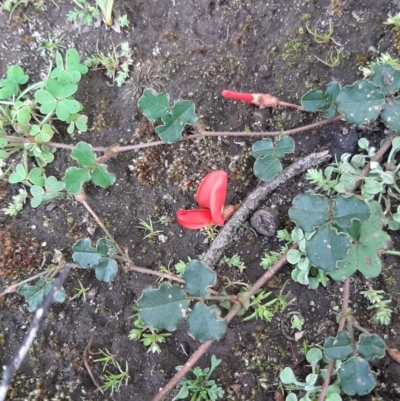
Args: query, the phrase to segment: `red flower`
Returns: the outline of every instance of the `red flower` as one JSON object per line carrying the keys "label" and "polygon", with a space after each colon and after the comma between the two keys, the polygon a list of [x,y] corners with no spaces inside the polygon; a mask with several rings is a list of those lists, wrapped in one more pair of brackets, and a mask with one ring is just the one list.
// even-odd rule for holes
{"label": "red flower", "polygon": [[197,203],[205,209],[182,210],[178,210],[177,215],[177,219],[179,224],[188,229],[200,229],[208,225],[216,224],[222,227],[227,217],[223,213],[224,205],[226,197],[228,176],[226,172],[219,170],[210,173],[203,179],[198,188],[196,196]]}

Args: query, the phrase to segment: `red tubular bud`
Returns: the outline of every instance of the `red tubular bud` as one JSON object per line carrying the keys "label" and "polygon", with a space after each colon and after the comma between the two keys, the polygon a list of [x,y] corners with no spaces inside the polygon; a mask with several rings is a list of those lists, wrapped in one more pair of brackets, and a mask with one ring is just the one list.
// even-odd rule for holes
{"label": "red tubular bud", "polygon": [[254,101],[254,97],[253,94],[249,93],[234,92],[234,91],[227,90],[223,90],[221,94],[224,98],[234,100],[238,100],[247,102],[251,103]]}

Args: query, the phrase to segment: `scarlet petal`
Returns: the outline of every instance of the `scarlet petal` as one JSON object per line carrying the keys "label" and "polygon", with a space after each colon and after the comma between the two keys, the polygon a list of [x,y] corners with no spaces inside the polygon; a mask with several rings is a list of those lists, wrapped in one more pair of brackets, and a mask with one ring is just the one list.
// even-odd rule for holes
{"label": "scarlet petal", "polygon": [[206,209],[194,209],[192,210],[178,210],[176,215],[178,223],[185,228],[194,230],[196,229],[200,229],[208,225],[213,224],[212,216],[210,210]]}
{"label": "scarlet petal", "polygon": [[210,207],[212,219],[214,223],[221,226],[224,225],[225,219],[222,213],[223,208],[225,203],[227,188],[227,175],[225,176],[220,176],[214,185],[211,192],[210,201]]}
{"label": "scarlet petal", "polygon": [[223,90],[221,93],[221,95],[225,98],[235,100],[239,100],[251,103],[254,101],[254,97],[253,94],[249,93],[234,92],[234,91],[227,90]]}
{"label": "scarlet petal", "polygon": [[[223,195],[221,192],[221,188],[219,189],[220,197],[223,197],[223,202],[225,202],[226,193],[228,176],[227,173],[221,170],[217,170],[210,173],[202,180],[198,188],[196,196],[197,203],[202,207],[209,208],[211,209],[211,205],[210,200],[212,191],[216,185],[221,186],[225,188]],[[221,181],[222,179],[222,185]]]}

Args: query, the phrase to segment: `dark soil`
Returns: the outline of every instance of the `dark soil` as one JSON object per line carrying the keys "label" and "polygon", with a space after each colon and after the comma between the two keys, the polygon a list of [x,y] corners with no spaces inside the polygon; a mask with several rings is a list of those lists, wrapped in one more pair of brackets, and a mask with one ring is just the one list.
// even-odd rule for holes
{"label": "dark soil", "polygon": [[[362,75],[357,68],[385,51],[397,57],[400,50],[398,36],[383,24],[388,15],[400,11],[400,2],[387,0],[375,1],[345,0],[339,13],[328,15],[329,1],[304,0],[300,1],[182,0],[115,1],[114,10],[127,15],[132,25],[119,34],[101,25],[77,26],[66,21],[67,12],[73,8],[72,1],[58,0],[56,6],[46,1],[39,10],[30,2],[17,7],[10,20],[7,12],[0,13],[0,37],[2,42],[1,75],[13,64],[21,65],[34,83],[49,66],[49,55],[38,49],[48,37],[64,37],[60,42],[68,48],[75,47],[83,60],[98,50],[104,51],[127,40],[134,51],[132,79],[120,88],[112,86],[102,71],[91,71],[82,77],[78,98],[89,118],[90,131],[70,138],[63,124],[57,126],[59,134],[54,140],[67,143],[87,142],[95,146],[137,143],[156,139],[151,127],[137,110],[137,100],[145,86],[168,92],[174,102],[179,98],[193,100],[202,125],[213,131],[259,131],[289,129],[315,121],[316,116],[284,108],[260,109],[248,104],[223,100],[219,93],[224,89],[273,94],[283,100],[298,103],[302,95],[312,88],[324,88],[332,79],[349,85]],[[82,298],[53,305],[11,387],[9,400],[129,400],[150,401],[186,360],[197,348],[200,344],[188,336],[184,323],[166,341],[160,354],[147,353],[142,343],[128,339],[135,302],[146,287],[156,285],[155,277],[122,272],[110,284],[99,282],[92,271],[73,270],[64,285],[69,298],[75,294],[80,279],[84,287],[92,286],[86,303]],[[249,151],[255,139],[250,136],[234,139],[229,137],[166,145],[145,151],[122,153],[108,162],[109,170],[116,174],[117,182],[107,190],[89,185],[85,187],[89,204],[103,220],[116,240],[138,266],[156,269],[197,257],[209,247],[200,233],[182,229],[174,219],[177,209],[194,207],[194,193],[199,180],[212,169],[229,171],[228,203],[239,203],[258,183],[250,171],[253,162]],[[341,283],[328,282],[327,287],[313,291],[289,280],[284,290],[293,301],[283,313],[278,313],[270,323],[260,320],[245,322],[239,316],[232,321],[224,337],[213,345],[199,363],[201,367],[209,366],[212,353],[222,360],[213,377],[225,392],[224,400],[273,400],[280,370],[289,365],[302,378],[308,373],[301,344],[319,344],[338,329],[334,312],[341,308]],[[79,239],[89,237],[94,241],[105,236],[81,205],[70,196],[33,210],[28,204],[13,220],[1,213],[1,253],[6,255],[0,260],[1,288],[36,274],[49,264],[55,249],[62,250],[67,260],[71,261],[71,246]],[[371,282],[374,288],[383,289],[392,300],[392,325],[380,327],[371,324],[365,302],[359,293],[367,288],[364,280],[356,276],[351,282],[351,306],[361,325],[381,335],[390,347],[399,347],[400,331],[398,304],[400,275],[395,257],[383,258],[383,275]],[[247,268],[242,272],[216,264],[218,276],[251,284],[264,273],[259,261],[265,252],[280,250],[278,240],[256,235],[247,224],[232,241],[225,255],[239,254]],[[128,361],[130,381],[113,394],[99,394],[84,366],[84,351],[92,335],[94,339],[91,350],[107,349],[118,356],[122,367]],[[0,298],[0,363],[5,366],[17,351],[32,319],[24,300],[15,293]],[[337,123],[295,136],[296,153],[284,161],[285,165],[311,152],[329,149],[348,124]],[[372,364],[378,373],[377,393],[385,400],[400,400],[400,366],[386,357]],[[291,228],[287,213],[293,197],[311,187],[303,178],[296,178],[271,195],[265,205],[279,211],[281,227]],[[334,28],[333,38],[343,46],[339,65],[333,69],[314,58],[326,59],[335,49],[334,43],[317,44],[305,28],[307,19],[311,28],[326,32],[331,21]],[[305,336],[297,343],[289,340],[282,334],[281,321],[289,311],[299,311],[305,318]],[[60,178],[67,167],[75,164],[68,151],[59,150],[48,172]],[[366,136],[377,145],[385,134],[381,125],[354,129],[358,137]],[[291,268],[288,264],[265,289],[277,295],[290,277]],[[156,237],[154,241],[143,239],[145,233],[138,228],[140,219],[148,221],[149,217],[165,237]],[[3,185],[0,193],[4,208],[18,191],[18,186]],[[101,384],[103,377],[100,363],[93,363],[94,356],[89,360],[95,377]],[[400,242],[398,236],[392,236],[394,249]],[[144,64],[152,65],[150,74],[143,71]],[[377,399],[369,395],[358,399],[367,400]]]}

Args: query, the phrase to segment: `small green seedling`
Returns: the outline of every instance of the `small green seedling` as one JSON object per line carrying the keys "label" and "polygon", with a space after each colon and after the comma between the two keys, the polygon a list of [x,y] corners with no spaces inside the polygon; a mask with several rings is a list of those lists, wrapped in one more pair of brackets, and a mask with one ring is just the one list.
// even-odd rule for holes
{"label": "small green seedling", "polygon": [[203,242],[204,243],[208,244],[212,242],[217,236],[219,232],[219,231],[216,225],[208,225],[210,226],[206,226],[201,229],[200,232],[204,237],[205,238]]}
{"label": "small green seedling", "polygon": [[330,41],[334,42],[337,46],[342,46],[334,40],[332,36],[334,29],[333,31],[333,26],[331,22],[329,22],[329,29],[328,33],[324,35],[320,34],[318,34],[316,30],[312,31],[309,27],[308,22],[306,24],[306,28],[309,34],[311,34],[316,42],[320,44],[327,43]]}
{"label": "small green seedling", "polygon": [[102,68],[106,70],[106,76],[112,80],[112,84],[116,83],[118,87],[122,86],[130,76],[130,67],[133,63],[132,52],[128,42],[124,42],[117,46],[113,46],[112,51],[108,51],[106,54],[97,50],[97,52],[85,60],[85,65],[89,68]]}
{"label": "small green seedling", "polygon": [[137,227],[140,229],[144,230],[146,234],[143,239],[148,239],[153,245],[154,243],[157,235],[162,234],[163,230],[156,230],[154,229],[152,220],[150,216],[149,215],[149,220],[147,223],[145,220],[139,219],[140,221],[139,225]]}
{"label": "small green seedling", "polygon": [[296,314],[291,317],[291,329],[299,331],[301,331],[303,327],[305,320],[304,322],[304,318],[301,317]]}
{"label": "small green seedling", "polygon": [[[161,351],[160,344],[165,342],[167,337],[172,335],[169,333],[158,333],[157,329],[152,329],[144,324],[144,323],[136,312],[134,316],[135,320],[134,323],[135,328],[130,331],[129,335],[129,339],[134,340],[140,340],[144,345],[147,348],[147,352],[160,353]],[[133,311],[138,312],[138,308],[133,307]]]}
{"label": "small green seedling", "polygon": [[101,388],[104,391],[111,389],[111,396],[115,391],[119,391],[122,384],[127,385],[130,378],[129,373],[128,362],[125,363],[125,372],[121,367],[119,363],[115,361],[114,364],[118,372],[114,373],[108,371],[104,372],[105,380]]}
{"label": "small green seedling", "polygon": [[[183,379],[178,385],[180,389],[179,393],[171,400],[174,401],[182,399],[186,399],[190,396],[192,401],[214,401],[223,397],[224,393],[223,389],[216,384],[214,380],[210,380],[210,377],[215,369],[222,361],[218,359],[212,354],[211,361],[211,367],[203,369],[197,367],[191,370],[195,377],[194,379]],[[179,366],[175,368],[179,370],[183,367]]]}
{"label": "small green seedling", "polygon": [[128,19],[128,17],[125,13],[125,15],[123,15],[118,18],[118,22],[121,28],[125,28],[129,26],[130,23]]}
{"label": "small green seedling", "polygon": [[224,255],[219,264],[221,264],[219,265],[225,264],[230,268],[236,268],[240,271],[241,275],[246,267],[239,255],[236,254],[231,257],[230,258]]}
{"label": "small green seedling", "polygon": [[97,6],[93,6],[86,0],[72,0],[78,8],[76,8],[68,12],[67,19],[72,22],[81,21],[87,25],[91,25],[93,21],[98,19],[100,15],[100,12]]}
{"label": "small green seedling", "polygon": [[388,14],[388,19],[383,23],[386,25],[393,25],[393,29],[398,30],[400,29],[400,13],[396,13],[395,15]]}
{"label": "small green seedling", "polygon": [[102,363],[103,365],[102,371],[104,372],[108,365],[111,364],[115,366],[116,366],[117,360],[117,354],[111,354],[108,349],[102,350],[103,349],[99,349],[99,353],[103,354],[102,355],[102,357],[95,360],[93,361],[96,363]]}
{"label": "small green seedling", "polygon": [[372,305],[368,307],[368,310],[373,310],[375,311],[372,317],[372,321],[381,325],[389,325],[390,321],[393,310],[387,307],[388,304],[391,303],[391,300],[384,300],[382,294],[385,292],[382,290],[375,290],[371,287],[366,291],[360,292]]}
{"label": "small green seedling", "polygon": [[84,302],[86,302],[86,293],[90,290],[91,286],[85,287],[84,288],[80,280],[78,278],[79,286],[80,287],[75,288],[76,292],[74,296],[69,299],[71,301],[75,299],[77,299],[81,297],[83,298]]}

